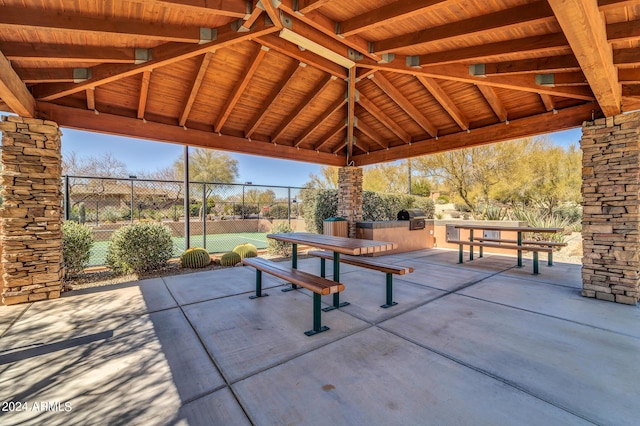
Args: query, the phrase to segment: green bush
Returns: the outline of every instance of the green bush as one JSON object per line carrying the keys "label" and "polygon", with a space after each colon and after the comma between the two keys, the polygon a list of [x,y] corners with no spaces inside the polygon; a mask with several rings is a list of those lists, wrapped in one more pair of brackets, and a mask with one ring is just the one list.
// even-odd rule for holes
{"label": "green bush", "polygon": [[288,219],[289,212],[289,208],[288,204],[284,203],[273,204],[269,209],[269,217],[273,218],[274,219]]}
{"label": "green bush", "polygon": [[62,230],[63,236],[62,240],[63,248],[63,263],[66,270],[65,274],[67,276],[79,273],[87,266],[90,258],[90,251],[94,241],[91,229],[86,225],[78,223],[74,221],[64,221],[62,225]]}
{"label": "green bush", "polygon": [[[271,254],[283,256],[288,257],[291,253],[291,243],[288,243],[271,239],[268,240],[267,252]],[[273,226],[270,233],[289,233],[294,232],[290,225],[286,222],[282,222]]]}
{"label": "green bush", "polygon": [[257,249],[255,245],[249,243],[245,243],[235,247],[232,251],[240,255],[241,259],[243,259],[247,257],[257,257],[258,253],[257,254]]}
{"label": "green bush", "polygon": [[310,232],[323,233],[323,221],[330,217],[335,217],[337,214],[337,190],[331,189],[326,190],[310,189],[306,189],[301,192],[303,203],[303,216],[305,221],[306,229]]}
{"label": "green bush", "polygon": [[211,262],[211,258],[209,254],[206,249],[202,248],[190,248],[184,252],[180,257],[180,263],[182,268],[202,268],[209,265]]}
{"label": "green bush", "polygon": [[86,222],[86,210],[85,205],[82,201],[78,206],[78,218],[80,223],[83,224]]}
{"label": "green bush", "polygon": [[450,199],[448,196],[444,195],[441,195],[437,198],[436,203],[439,204],[448,204],[450,203]]}
{"label": "green bush", "polygon": [[424,210],[425,214],[428,219],[432,219],[435,218],[435,205],[434,201],[430,198],[426,197],[415,197],[415,204],[414,202],[415,207]]}
{"label": "green bush", "polygon": [[106,261],[108,266],[117,273],[124,274],[134,272],[139,273],[161,268],[166,265],[167,261],[171,258],[173,250],[173,243],[170,229],[164,225],[157,223],[139,223],[124,226],[115,231],[111,238],[107,253]]}

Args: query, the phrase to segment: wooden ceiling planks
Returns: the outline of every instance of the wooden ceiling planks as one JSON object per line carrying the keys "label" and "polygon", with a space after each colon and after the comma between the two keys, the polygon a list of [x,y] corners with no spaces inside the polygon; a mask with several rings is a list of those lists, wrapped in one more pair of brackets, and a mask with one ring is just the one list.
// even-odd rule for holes
{"label": "wooden ceiling planks", "polygon": [[[80,117],[93,130],[101,129],[100,116],[113,125],[121,117],[125,130],[133,127],[129,120],[146,121],[144,135],[166,126],[187,127],[172,135],[183,143],[263,153],[272,156],[296,157],[309,162],[346,163],[348,151],[357,164],[384,161],[457,146],[486,143],[495,133],[526,136],[580,122],[598,115],[602,106],[607,114],[640,106],[637,71],[640,67],[640,0],[600,0],[584,13],[590,24],[571,28],[562,16],[574,16],[563,1],[523,0],[378,0],[343,2],[336,0],[286,0],[261,6],[241,0],[188,1],[113,0],[109,1],[49,0],[34,2],[3,0],[0,5],[0,50],[7,60],[12,88],[1,91],[0,104],[5,109],[24,108],[34,97],[43,110],[69,113],[77,108],[79,115],[66,121],[77,127]],[[352,109],[347,108],[347,69],[331,60],[329,52],[335,52],[357,66]],[[576,56],[593,54],[588,48],[577,49],[575,38],[592,41],[595,51],[612,51],[613,62],[584,61]],[[301,37],[299,46],[278,36],[283,25]],[[485,74],[470,75],[469,65],[485,63]],[[554,74],[553,84],[538,84],[537,74]],[[151,58],[141,59],[136,49],[151,49]],[[92,70],[87,80],[76,68]],[[345,146],[345,136],[353,134],[353,143]],[[325,50],[314,49],[307,41],[321,45]],[[83,113],[94,108],[99,113],[92,116]],[[65,108],[55,111],[55,103]]]}

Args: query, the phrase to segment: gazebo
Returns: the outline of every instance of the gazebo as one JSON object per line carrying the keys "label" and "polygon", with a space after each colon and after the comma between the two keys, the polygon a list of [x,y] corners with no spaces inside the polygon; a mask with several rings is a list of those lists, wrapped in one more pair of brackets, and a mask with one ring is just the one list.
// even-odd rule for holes
{"label": "gazebo", "polygon": [[330,165],[340,166],[339,213],[350,221],[352,235],[361,212],[361,166],[583,126],[583,296],[636,305],[640,296],[640,115],[640,68],[640,0],[497,0],[489,2],[460,0],[260,0],[129,0],[93,1],[42,0],[38,2],[5,0],[0,7],[0,110],[15,114],[2,117],[2,232],[3,304],[11,304],[59,297],[62,288],[60,142],[63,127]]}

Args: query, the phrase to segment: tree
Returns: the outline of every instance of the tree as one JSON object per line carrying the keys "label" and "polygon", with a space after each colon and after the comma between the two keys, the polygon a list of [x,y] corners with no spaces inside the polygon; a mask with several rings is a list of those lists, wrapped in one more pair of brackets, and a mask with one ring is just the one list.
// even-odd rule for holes
{"label": "tree", "polygon": [[310,174],[310,181],[303,185],[308,188],[327,189],[338,189],[338,167],[332,166],[322,166],[320,171],[320,175]]}
{"label": "tree", "polygon": [[[201,148],[195,148],[189,154],[189,174],[190,180],[211,183],[233,183],[238,177],[238,161],[234,159],[228,154],[218,151]],[[174,163],[175,176],[179,179],[183,179],[184,175],[184,160],[181,156]]]}
{"label": "tree", "polygon": [[75,152],[71,152],[64,156],[62,162],[63,175],[86,176],[109,177],[127,177],[129,174],[125,163],[116,158],[110,151],[97,156],[79,157]]}

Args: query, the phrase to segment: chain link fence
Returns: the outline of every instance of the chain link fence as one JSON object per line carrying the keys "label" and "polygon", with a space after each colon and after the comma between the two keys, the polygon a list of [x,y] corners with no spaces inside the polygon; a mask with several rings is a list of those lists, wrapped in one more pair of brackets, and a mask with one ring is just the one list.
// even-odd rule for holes
{"label": "chain link fence", "polygon": [[113,178],[77,176],[63,176],[64,208],[65,220],[73,220],[88,225],[92,230],[94,243],[91,254],[90,266],[104,265],[109,241],[114,232],[122,226],[133,223],[150,221],[163,223],[171,229],[174,245],[174,255],[179,256],[187,247],[204,247],[211,253],[221,253],[233,249],[236,245],[249,242],[261,249],[267,246],[266,235],[274,224],[285,221],[295,230],[304,231],[300,193],[303,188],[255,185],[250,183],[238,184],[188,182],[188,210],[185,206],[185,182],[131,178]]}

